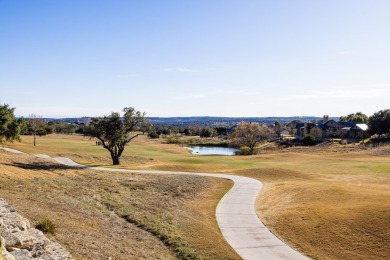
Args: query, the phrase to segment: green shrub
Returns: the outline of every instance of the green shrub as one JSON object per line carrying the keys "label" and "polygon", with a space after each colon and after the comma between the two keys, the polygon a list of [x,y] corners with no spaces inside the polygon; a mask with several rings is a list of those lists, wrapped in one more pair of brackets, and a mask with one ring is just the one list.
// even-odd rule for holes
{"label": "green shrub", "polygon": [[161,130],[161,132],[163,135],[167,135],[171,134],[171,130],[167,128],[165,128]]}
{"label": "green shrub", "polygon": [[315,138],[313,136],[309,135],[308,135],[304,137],[303,142],[304,145],[314,145],[315,143]]}
{"label": "green shrub", "polygon": [[251,148],[247,146],[241,146],[239,152],[238,151],[239,155],[251,155],[253,152]]}
{"label": "green shrub", "polygon": [[175,144],[179,143],[179,139],[177,137],[173,136],[169,136],[167,139],[167,143],[170,144]]}
{"label": "green shrub", "polygon": [[193,138],[191,138],[187,140],[187,144],[190,145],[196,145],[197,143],[195,139]]}
{"label": "green shrub", "polygon": [[56,227],[52,220],[46,217],[35,226],[38,230],[40,230],[44,233],[49,233],[54,234],[55,229]]}
{"label": "green shrub", "polygon": [[215,129],[209,128],[203,128],[200,133],[200,137],[212,137],[216,135],[216,133]]}
{"label": "green shrub", "polygon": [[187,136],[191,136],[192,135],[191,131],[187,128],[185,129],[184,129],[183,133]]}
{"label": "green shrub", "polygon": [[155,131],[153,131],[149,133],[148,136],[152,139],[156,139],[160,137],[158,133]]}

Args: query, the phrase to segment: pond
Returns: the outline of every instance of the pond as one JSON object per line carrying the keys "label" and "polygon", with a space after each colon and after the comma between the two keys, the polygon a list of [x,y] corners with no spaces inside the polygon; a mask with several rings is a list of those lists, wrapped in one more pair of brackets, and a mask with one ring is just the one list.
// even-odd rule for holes
{"label": "pond", "polygon": [[226,147],[206,146],[193,146],[189,147],[183,147],[192,151],[192,154],[205,155],[235,155],[236,151],[238,151],[238,149]]}

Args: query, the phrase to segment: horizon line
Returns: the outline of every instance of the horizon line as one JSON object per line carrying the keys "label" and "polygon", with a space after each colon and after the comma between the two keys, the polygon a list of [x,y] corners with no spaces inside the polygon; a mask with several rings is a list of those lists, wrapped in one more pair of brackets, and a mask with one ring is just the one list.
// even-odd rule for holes
{"label": "horizon line", "polygon": [[[323,116],[316,116],[312,115],[306,116],[299,116],[295,115],[297,116],[144,116],[147,118],[323,118]],[[103,117],[101,116],[42,116],[42,118],[49,119],[58,119],[77,118],[86,118]],[[25,118],[29,118],[29,116],[15,116],[18,118],[24,117]],[[341,116],[329,116],[329,118],[338,118]]]}

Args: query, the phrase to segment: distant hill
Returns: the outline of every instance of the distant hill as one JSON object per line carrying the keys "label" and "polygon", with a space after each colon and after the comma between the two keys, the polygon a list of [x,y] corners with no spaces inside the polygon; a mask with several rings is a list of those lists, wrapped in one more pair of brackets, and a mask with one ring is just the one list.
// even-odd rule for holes
{"label": "distant hill", "polygon": [[[283,123],[287,123],[295,120],[299,120],[305,122],[309,122],[318,121],[322,119],[322,117],[306,116],[279,117],[224,117],[202,116],[194,116],[192,117],[148,117],[152,124],[160,126],[185,126],[190,125],[213,126],[221,125],[228,126],[235,125],[242,121],[249,122],[255,122],[259,123],[272,124],[276,121]],[[64,121],[68,123],[88,123],[91,119],[88,117],[82,117],[80,118],[63,118],[59,119],[51,118],[45,118],[46,121]],[[338,117],[330,117],[330,119],[338,120]]]}
{"label": "distant hill", "polygon": [[[235,125],[242,121],[249,122],[253,122],[269,124],[274,124],[276,120],[282,123],[286,123],[290,122],[294,120],[299,120],[305,122],[319,121],[323,117],[306,116],[298,117],[300,116],[286,117],[223,117],[201,116],[196,116],[192,117],[149,117],[149,120],[155,125],[169,125],[173,126],[194,125],[212,126],[215,125]],[[331,119],[338,120],[338,116]]]}

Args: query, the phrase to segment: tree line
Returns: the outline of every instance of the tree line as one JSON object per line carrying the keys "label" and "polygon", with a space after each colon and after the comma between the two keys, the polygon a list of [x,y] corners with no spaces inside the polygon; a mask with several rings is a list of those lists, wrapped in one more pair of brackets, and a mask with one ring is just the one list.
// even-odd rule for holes
{"label": "tree line", "polygon": [[[169,135],[174,131],[178,131],[187,136],[196,135],[203,137],[225,136],[229,135],[230,142],[239,147],[242,154],[253,154],[256,146],[261,142],[274,138],[283,127],[283,125],[276,121],[272,127],[263,124],[247,122],[241,122],[233,129],[219,126],[214,128],[210,127],[190,126],[183,129],[170,129],[166,127],[161,129],[152,125],[145,116],[145,113],[138,111],[131,107],[124,108],[122,117],[120,113],[114,112],[107,116],[92,118],[90,124],[77,127],[74,125],[63,122],[46,122],[40,116],[32,115],[28,119],[20,118],[15,118],[14,113],[15,109],[5,104],[0,106],[0,143],[20,141],[20,135],[25,134],[29,134],[34,135],[34,146],[36,143],[36,136],[54,133],[63,133],[68,134],[79,133],[96,138],[101,142],[102,146],[110,152],[111,158],[114,165],[120,164],[120,158],[124,150],[126,145],[139,135],[147,133],[152,138],[157,138],[161,135]],[[340,117],[340,121],[360,123],[367,123],[370,127],[370,134],[378,134],[390,136],[390,109],[378,111],[369,117],[360,112],[350,114],[344,117]]]}

